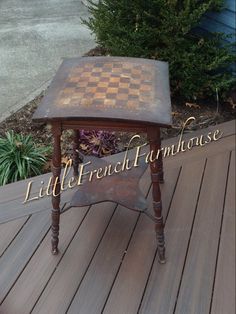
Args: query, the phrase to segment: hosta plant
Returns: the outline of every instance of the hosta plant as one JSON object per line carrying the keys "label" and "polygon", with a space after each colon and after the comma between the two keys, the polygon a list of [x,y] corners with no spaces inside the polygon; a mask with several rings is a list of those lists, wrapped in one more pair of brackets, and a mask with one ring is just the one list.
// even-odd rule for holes
{"label": "hosta plant", "polygon": [[27,178],[34,175],[38,175],[42,173],[42,169],[46,161],[46,156],[49,150],[47,147],[37,146],[30,135],[25,136],[21,134],[16,134],[12,131],[6,132],[5,137],[0,137],[0,185],[2,185],[23,179]]}

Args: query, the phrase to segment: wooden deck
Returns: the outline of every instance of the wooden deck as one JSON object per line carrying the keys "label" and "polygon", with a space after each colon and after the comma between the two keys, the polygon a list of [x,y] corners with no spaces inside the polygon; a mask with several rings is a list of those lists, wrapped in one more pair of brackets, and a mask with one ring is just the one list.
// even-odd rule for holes
{"label": "wooden deck", "polygon": [[[53,314],[68,313],[97,314],[101,313],[112,314],[131,314],[135,313],[150,314],[166,314],[170,313],[181,314],[230,314],[235,313],[235,135],[235,120],[212,128],[217,128],[224,132],[224,136],[217,142],[201,147],[195,147],[191,151],[165,158],[165,182],[162,186],[167,255],[167,264],[161,265],[157,262],[155,237],[152,221],[146,216],[108,202],[90,207],[71,209],[61,216],[59,255],[54,257],[50,252],[50,199],[46,198],[22,205],[28,180],[0,187],[0,314],[48,313]],[[141,185],[150,201],[150,180],[147,172],[141,179]],[[207,130],[193,132],[185,138],[206,134]],[[176,143],[177,139],[171,139],[164,142],[164,146]],[[37,177],[37,182],[46,181],[49,175]],[[64,192],[63,200],[69,198],[71,192]],[[112,159],[122,160],[122,155],[114,155]]]}

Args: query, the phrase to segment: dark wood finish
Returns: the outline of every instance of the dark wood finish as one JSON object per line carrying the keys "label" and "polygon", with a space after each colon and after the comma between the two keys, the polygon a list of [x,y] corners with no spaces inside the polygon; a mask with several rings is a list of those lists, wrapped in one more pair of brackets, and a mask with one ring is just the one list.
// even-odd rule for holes
{"label": "dark wood finish", "polygon": [[[96,178],[89,181],[85,179],[81,187],[79,187],[73,196],[71,201],[68,206],[68,208],[73,207],[77,207],[89,205],[99,203],[106,201],[110,201],[123,206],[132,210],[139,211],[145,211],[147,208],[147,204],[146,200],[139,183],[140,180],[147,167],[147,163],[139,161],[139,167],[133,167],[128,171],[121,172],[117,174],[115,173],[110,176],[108,175],[98,180]],[[106,161],[101,158],[91,157],[85,157],[84,160],[85,164],[87,161],[91,162],[91,169],[104,169],[110,165],[115,166],[113,163]]]}
{"label": "dark wood finish", "polygon": [[[161,150],[157,161],[158,172],[159,182],[160,183],[164,183],[164,178],[163,163],[163,155]],[[159,138],[159,140],[160,142],[158,146],[159,146],[160,149],[161,147],[161,142]]]}
{"label": "dark wood finish", "polygon": [[80,161],[79,156],[79,151],[78,153],[79,145],[80,134],[79,130],[74,130],[74,134],[73,151],[73,164],[74,176],[78,176],[78,172],[79,162]]}
{"label": "dark wood finish", "polygon": [[[126,130],[146,131],[150,142],[150,148],[156,154],[161,147],[160,130],[162,126],[170,127],[172,118],[171,111],[168,71],[168,63],[138,58],[102,57],[88,57],[86,58],[73,58],[64,60],[52,82],[47,94],[33,116],[34,121],[45,121],[51,123],[54,141],[52,167],[53,177],[52,184],[56,183],[55,195],[52,195],[52,254],[58,254],[60,207],[60,173],[61,161],[60,138],[62,130],[69,128],[75,129],[74,152],[74,173],[78,176],[78,157],[77,150],[79,146],[78,140],[79,134],[77,129],[113,129],[122,131]],[[110,177],[105,181],[115,188],[110,195],[103,190],[110,191],[105,184],[104,188],[97,184],[88,184],[85,191],[82,187],[72,200],[71,206],[78,206],[91,205],[103,201],[111,200],[118,202],[117,195],[122,194],[122,205],[135,210],[147,208],[144,197],[137,196],[137,180],[125,178],[127,185],[121,188],[124,173]],[[151,174],[153,186],[153,204],[155,215],[155,224],[160,263],[165,263],[164,227],[163,223],[161,195],[159,183],[163,181],[163,171],[162,154],[158,159],[151,163]],[[100,187],[101,197],[97,196]]]}
{"label": "dark wood finish", "polygon": [[52,222],[51,226],[52,232],[52,252],[55,256],[58,252],[59,232],[60,210],[60,184],[61,162],[61,146],[60,142],[61,134],[61,125],[58,123],[53,123],[52,126],[52,132],[54,141],[53,146],[52,170],[53,177],[52,178],[52,186],[56,185],[55,186],[55,190],[53,191],[52,198],[52,203],[53,207],[51,215],[52,217]]}
{"label": "dark wood finish", "polygon": [[[118,121],[102,120],[102,119],[98,121],[96,119],[96,128],[100,130],[113,131],[120,131],[122,128],[122,131],[133,132],[146,132],[147,130],[147,124],[141,124],[141,122],[137,123],[130,121],[131,122],[124,121],[122,122]],[[79,125],[81,129],[88,130],[94,130],[94,120],[90,121],[85,120],[79,121],[68,119],[64,121],[62,126],[63,130],[70,129],[78,129],[78,125]],[[163,125],[163,127],[168,127],[165,125]]]}
{"label": "dark wood finish", "polygon": [[146,125],[147,123],[171,126],[171,109],[168,74],[168,63],[139,58],[103,57],[83,57],[79,58],[64,59],[62,64],[52,82],[48,91],[41,104],[34,115],[34,119],[38,121],[48,121],[52,119],[84,121],[94,120],[118,122],[124,123],[126,121],[129,125],[132,123]]}
{"label": "dark wood finish", "polygon": [[[164,226],[162,212],[162,205],[160,185],[159,186],[160,174],[163,181],[163,173],[162,164],[160,168],[161,161],[156,160],[150,163],[151,175],[152,184],[153,206],[154,213],[155,217],[155,226],[157,241],[158,251],[159,263],[166,263],[165,256],[165,249],[164,230]],[[149,128],[147,134],[150,145],[150,151],[153,151],[153,155],[156,156],[158,151],[161,147],[160,136],[160,128]]]}

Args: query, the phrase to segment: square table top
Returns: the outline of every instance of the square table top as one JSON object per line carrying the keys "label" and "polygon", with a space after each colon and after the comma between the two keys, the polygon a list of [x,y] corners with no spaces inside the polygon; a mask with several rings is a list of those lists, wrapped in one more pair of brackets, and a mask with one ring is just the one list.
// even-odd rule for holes
{"label": "square table top", "polygon": [[159,61],[139,58],[115,57],[107,57],[84,57],[64,59],[53,80],[46,94],[33,116],[33,120],[37,121],[74,120],[89,120],[110,121],[153,124],[163,126],[170,126],[172,122],[171,117],[171,107],[169,85],[168,63]]}

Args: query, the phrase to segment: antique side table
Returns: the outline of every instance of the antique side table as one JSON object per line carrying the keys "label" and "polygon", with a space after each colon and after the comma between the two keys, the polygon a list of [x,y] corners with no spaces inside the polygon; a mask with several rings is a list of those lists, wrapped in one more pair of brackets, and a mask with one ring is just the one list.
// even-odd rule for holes
{"label": "antique side table", "polygon": [[[171,127],[171,108],[169,86],[168,63],[138,58],[114,57],[82,57],[76,58],[64,59],[50,86],[48,91],[35,113],[32,119],[38,122],[46,122],[51,124],[54,142],[53,149],[52,171],[53,175],[52,185],[56,182],[56,196],[52,196],[52,253],[57,255],[58,245],[60,209],[60,196],[61,152],[60,142],[62,131],[66,129],[73,129],[75,133],[74,153],[79,143],[79,129],[96,130],[94,129],[133,132],[146,132],[151,149],[156,154],[161,146],[160,127]],[[153,204],[159,261],[164,264],[165,260],[164,226],[162,212],[161,194],[159,183],[163,182],[162,154],[159,158],[150,163],[153,198]],[[75,152],[74,157],[74,172],[78,175],[78,158]]]}

